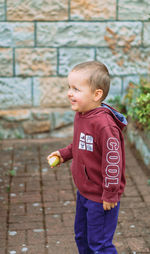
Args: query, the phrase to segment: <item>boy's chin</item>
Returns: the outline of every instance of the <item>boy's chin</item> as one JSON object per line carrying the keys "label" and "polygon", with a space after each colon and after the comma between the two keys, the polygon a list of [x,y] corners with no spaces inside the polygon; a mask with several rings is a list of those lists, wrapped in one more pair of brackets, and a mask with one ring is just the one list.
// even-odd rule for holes
{"label": "boy's chin", "polygon": [[71,108],[73,111],[79,112],[79,110],[75,107],[72,105]]}

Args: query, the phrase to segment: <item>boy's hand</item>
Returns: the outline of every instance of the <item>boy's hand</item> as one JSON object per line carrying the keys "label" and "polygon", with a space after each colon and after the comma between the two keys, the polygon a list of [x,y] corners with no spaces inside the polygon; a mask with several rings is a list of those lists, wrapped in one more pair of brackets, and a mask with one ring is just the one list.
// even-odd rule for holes
{"label": "boy's hand", "polygon": [[60,164],[59,162],[58,167],[62,162],[63,164],[64,160],[61,156],[60,152],[58,151],[54,151],[56,152],[52,152],[49,156],[48,154],[47,159],[48,161],[51,157],[56,156],[58,156],[60,160]]}
{"label": "boy's hand", "polygon": [[103,206],[104,210],[111,210],[111,208],[115,208],[113,207],[117,206],[117,202],[113,203],[108,203],[110,202],[103,201]]}

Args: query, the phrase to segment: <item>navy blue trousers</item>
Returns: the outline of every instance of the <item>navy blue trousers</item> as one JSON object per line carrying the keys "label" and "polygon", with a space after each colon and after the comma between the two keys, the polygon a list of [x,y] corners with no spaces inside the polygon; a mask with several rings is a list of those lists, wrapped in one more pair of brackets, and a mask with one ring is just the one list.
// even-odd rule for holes
{"label": "navy blue trousers", "polygon": [[105,211],[103,208],[103,204],[89,200],[85,198],[78,192],[77,193],[77,203],[76,207],[75,226],[75,238],[79,253],[80,254],[117,254],[117,251],[115,247],[112,243],[114,233],[117,225],[119,210],[120,202],[118,202],[118,205],[110,210]]}

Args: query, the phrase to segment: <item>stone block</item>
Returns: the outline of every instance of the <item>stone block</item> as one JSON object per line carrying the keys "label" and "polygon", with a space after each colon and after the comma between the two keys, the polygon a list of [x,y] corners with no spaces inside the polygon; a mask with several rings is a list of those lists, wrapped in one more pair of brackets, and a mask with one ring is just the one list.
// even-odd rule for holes
{"label": "stone block", "polygon": [[37,20],[66,20],[68,17],[68,0],[60,0],[62,1],[56,0],[43,0],[45,1],[37,0],[22,0],[24,1],[17,0],[13,0],[15,1],[8,0],[7,3],[7,19],[10,20],[28,21]]}
{"label": "stone block", "polygon": [[37,46],[46,46],[61,47],[65,46],[74,47],[80,46],[85,47],[97,47],[110,46],[112,47],[116,45],[120,46],[139,45],[141,42],[141,36],[142,26],[141,22],[107,22],[105,23],[99,22],[50,22],[52,23],[45,22],[38,22],[37,27]]}
{"label": "stone block", "polygon": [[1,110],[0,113],[0,118],[5,120],[13,122],[14,121],[22,121],[30,119],[31,114],[30,110],[26,109],[20,109],[22,110],[18,109],[20,110],[15,109],[17,110]]}
{"label": "stone block", "polygon": [[21,126],[20,123],[18,123],[12,122],[12,123],[4,121],[0,126],[0,139],[20,139],[25,138],[25,135]]}
{"label": "stone block", "polygon": [[5,4],[5,1],[4,0],[0,0],[0,20],[4,20],[5,18],[5,6],[4,8]]}
{"label": "stone block", "polygon": [[72,67],[76,66],[75,65],[85,61],[94,60],[95,56],[95,50],[92,48],[72,48],[61,48],[59,52],[59,74],[64,76],[68,75],[69,71],[71,71]]}
{"label": "stone block", "polygon": [[150,17],[150,6],[149,1],[145,0],[140,1],[136,0],[131,0],[133,1],[127,0],[120,0],[122,1],[117,1],[119,2],[118,7],[118,16],[120,20],[148,20]]}
{"label": "stone block", "polygon": [[84,1],[76,0],[72,0],[71,3],[71,19],[78,20],[106,20],[115,19],[116,15],[116,0],[105,0],[107,1],[99,0],[94,0],[96,1],[88,0]]}
{"label": "stone block", "polygon": [[27,121],[29,122],[24,122],[23,124],[24,132],[27,134],[33,134],[38,133],[49,132],[51,127],[50,122],[51,121]]}
{"label": "stone block", "polygon": [[114,99],[116,95],[117,96],[121,96],[122,88],[122,81],[120,77],[113,77],[111,80],[110,89],[107,97],[106,98],[106,102],[109,102],[109,99]]}
{"label": "stone block", "polygon": [[16,73],[17,75],[30,76],[46,76],[55,75],[56,73],[57,58],[56,49],[42,48],[38,48],[30,49],[32,48],[28,48],[24,49],[16,49]]}
{"label": "stone block", "polygon": [[106,25],[104,37],[108,48],[114,49],[118,46],[123,47],[125,47],[126,50],[130,49],[133,46],[140,46],[142,42],[142,23],[137,21],[138,22],[108,22]]}
{"label": "stone block", "polygon": [[0,101],[1,109],[13,108],[20,107],[27,107],[32,106],[31,84],[31,80],[28,78],[23,79],[21,78],[0,78]]}
{"label": "stone block", "polygon": [[122,75],[143,74],[148,74],[150,70],[150,56],[149,54],[150,48],[144,48],[142,47],[136,48],[132,48],[127,51],[125,48],[107,49],[109,48],[101,49],[97,49],[97,60],[102,61],[108,68],[111,75],[118,75],[118,76]]}
{"label": "stone block", "polygon": [[59,78],[51,77],[49,78],[34,78],[34,99],[33,97],[34,102],[34,106],[49,107],[65,107],[69,105],[69,100],[67,100],[67,94],[68,86],[66,78]]}
{"label": "stone block", "polygon": [[150,22],[145,22],[144,25],[143,41],[144,46],[150,46]]}
{"label": "stone block", "polygon": [[12,49],[6,48],[0,48],[0,75],[1,77],[6,76],[12,76],[13,74],[13,58]]}
{"label": "stone block", "polygon": [[[137,128],[136,130],[131,122],[130,124],[127,131],[128,138],[131,144],[135,146],[136,150],[140,153],[141,156],[143,161],[148,168],[150,168],[150,147],[149,142],[146,141],[149,140],[149,136],[147,135],[146,134],[144,138],[144,135],[141,135],[140,130],[139,132]],[[141,177],[139,180],[141,181]],[[138,135],[138,140],[137,138]]]}
{"label": "stone block", "polygon": [[123,79],[123,95],[125,95],[127,89],[130,82],[137,84],[139,84],[140,80],[140,76],[136,75],[130,76],[132,75],[125,77]]}
{"label": "stone block", "polygon": [[50,119],[51,113],[50,109],[41,109],[37,108],[39,109],[34,108],[33,107],[32,112],[33,119],[38,120],[46,120]]}
{"label": "stone block", "polygon": [[92,23],[86,22],[80,22],[76,23],[72,22],[63,22],[55,23],[57,22],[45,23],[39,22],[37,25],[37,45],[40,46],[56,46],[54,47],[61,46],[91,46],[95,45],[96,46],[105,44],[104,38],[105,28],[106,25],[102,23],[101,24],[96,22]]}
{"label": "stone block", "polygon": [[0,29],[0,47],[12,47],[33,46],[34,44],[34,24],[32,23],[25,23],[14,22],[16,23],[1,22]]}
{"label": "stone block", "polygon": [[64,127],[73,123],[74,119],[74,115],[75,113],[71,110],[63,112],[58,112],[58,111],[53,113],[54,117],[54,128],[57,129]]}

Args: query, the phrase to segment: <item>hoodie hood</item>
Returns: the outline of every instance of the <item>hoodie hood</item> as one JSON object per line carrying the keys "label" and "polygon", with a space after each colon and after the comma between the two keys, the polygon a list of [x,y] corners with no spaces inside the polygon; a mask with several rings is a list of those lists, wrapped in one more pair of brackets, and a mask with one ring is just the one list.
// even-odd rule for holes
{"label": "hoodie hood", "polygon": [[116,122],[118,122],[118,125],[122,128],[126,126],[127,125],[127,121],[124,115],[119,112],[112,107],[104,103],[102,103],[102,107],[107,109],[112,113],[114,117]]}

